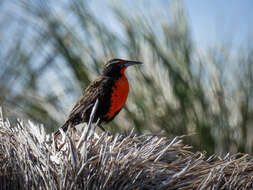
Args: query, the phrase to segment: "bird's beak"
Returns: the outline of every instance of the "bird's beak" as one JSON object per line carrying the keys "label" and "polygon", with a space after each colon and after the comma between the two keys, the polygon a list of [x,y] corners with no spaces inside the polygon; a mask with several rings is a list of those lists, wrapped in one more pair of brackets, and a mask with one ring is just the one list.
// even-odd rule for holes
{"label": "bird's beak", "polygon": [[126,63],[124,63],[124,66],[128,67],[129,66],[139,64],[144,64],[142,62],[132,61],[126,61]]}

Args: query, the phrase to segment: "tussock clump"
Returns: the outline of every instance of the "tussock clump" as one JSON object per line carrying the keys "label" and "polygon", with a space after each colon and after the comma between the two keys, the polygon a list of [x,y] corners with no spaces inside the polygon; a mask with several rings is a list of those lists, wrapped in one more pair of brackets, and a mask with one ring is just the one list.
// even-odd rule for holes
{"label": "tussock clump", "polygon": [[183,145],[180,138],[176,138],[172,140],[163,137],[143,135],[139,136],[132,134],[110,136],[106,134],[99,135],[89,135],[86,140],[78,142],[72,139],[79,138],[82,135],[76,132],[75,137],[68,135],[64,136],[63,140],[58,140],[56,144],[64,144],[59,152],[55,150],[54,142],[50,140],[50,136],[46,135],[42,127],[36,126],[32,123],[25,124],[18,121],[18,126],[12,127],[9,122],[1,120],[0,125],[0,189],[89,189],[106,189],[110,190],[129,189],[253,189],[253,162],[252,157],[246,154],[235,155],[222,158],[214,156],[207,159],[201,152],[194,153],[188,150],[191,147]]}

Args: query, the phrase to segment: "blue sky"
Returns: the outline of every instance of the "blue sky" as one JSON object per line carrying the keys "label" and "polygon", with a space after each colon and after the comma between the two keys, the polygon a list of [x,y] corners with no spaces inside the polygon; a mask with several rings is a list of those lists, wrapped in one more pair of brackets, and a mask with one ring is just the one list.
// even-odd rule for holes
{"label": "blue sky", "polygon": [[[224,44],[224,42],[231,42],[237,46],[244,45],[242,46],[248,45],[251,37],[252,40],[253,24],[253,0],[208,0],[182,0],[189,18],[190,25],[192,33],[192,36],[199,47],[209,47],[218,43]],[[130,14],[138,12],[138,10],[146,11],[147,15],[151,15],[160,11],[163,12],[168,12],[169,9],[168,4],[173,0],[141,0],[137,1],[129,0],[120,1],[119,5],[124,7]],[[91,1],[96,12],[105,19],[110,13],[107,12],[108,4],[114,5],[119,3],[117,0],[108,0],[102,1],[96,0],[98,1]],[[5,1],[5,5],[6,11],[3,11],[3,6],[0,15],[0,19],[4,19],[3,14],[13,14],[8,11],[11,10],[15,13],[15,11],[8,1]],[[114,24],[113,19],[108,19],[107,23]]]}
{"label": "blue sky", "polygon": [[249,38],[252,38],[253,12],[253,0],[212,0],[207,1],[201,0],[183,0],[184,4],[190,18],[190,22],[193,36],[198,45],[206,47],[210,45],[224,41],[232,40],[235,46],[242,45],[247,45]]}
{"label": "blue sky", "polygon": [[[199,47],[209,47],[220,43],[222,44],[231,42],[235,46],[247,45],[250,37],[252,38],[253,14],[253,0],[241,0],[243,1],[235,0],[182,0],[183,3],[189,18],[190,27],[192,32],[192,36]],[[109,16],[107,10],[106,2],[113,6],[117,6],[118,5],[131,15],[143,11],[144,11],[146,15],[151,16],[164,13],[168,13],[169,5],[173,0],[141,0],[137,1],[129,0],[121,1],[113,0],[107,1],[94,1],[92,2],[95,12],[99,15],[103,14],[105,19]],[[113,24],[111,17],[107,22],[108,23]]]}

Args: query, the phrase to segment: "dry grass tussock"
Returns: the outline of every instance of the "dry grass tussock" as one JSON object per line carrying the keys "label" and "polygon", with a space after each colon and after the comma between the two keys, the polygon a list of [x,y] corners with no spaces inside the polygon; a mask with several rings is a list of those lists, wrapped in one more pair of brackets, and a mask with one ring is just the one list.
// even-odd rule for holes
{"label": "dry grass tussock", "polygon": [[54,141],[50,140],[51,136],[47,135],[41,126],[37,126],[30,122],[26,124],[21,121],[18,122],[17,126],[11,126],[9,122],[1,117],[0,124],[0,189],[89,189],[108,189],[112,190],[127,189],[253,189],[253,160],[251,156],[246,154],[234,155],[221,158],[214,156],[206,159],[204,154],[199,152],[195,153],[190,151],[190,147],[182,144],[182,139],[178,137],[174,138],[173,140],[153,135],[136,135],[132,133],[125,135],[119,134],[111,136],[106,134],[96,135],[91,131],[88,136],[86,131],[81,135],[78,131],[73,134],[67,133],[63,138],[57,141],[58,144],[63,144],[61,151],[55,151]]}

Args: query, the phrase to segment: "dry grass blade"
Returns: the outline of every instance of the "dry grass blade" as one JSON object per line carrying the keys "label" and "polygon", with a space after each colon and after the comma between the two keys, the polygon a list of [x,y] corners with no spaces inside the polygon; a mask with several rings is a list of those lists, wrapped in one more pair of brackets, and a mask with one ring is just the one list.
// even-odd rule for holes
{"label": "dry grass blade", "polygon": [[92,109],[91,116],[89,120],[87,128],[84,130],[79,141],[77,145],[77,148],[79,148],[81,143],[84,141],[86,141],[89,136],[90,131],[91,129],[91,125],[93,121],[94,117],[99,101],[98,99],[97,99]]}
{"label": "dry grass blade", "polygon": [[[67,136],[67,142],[62,150],[55,152],[53,142],[47,141],[48,137],[41,126],[35,126],[32,122],[26,123],[20,121],[18,126],[11,126],[8,121],[0,118],[0,189],[92,189],[253,189],[253,160],[252,156],[246,154],[234,155],[228,155],[224,158],[213,156],[207,160],[203,153],[194,153],[189,151],[189,147],[182,144],[182,139],[178,137],[171,140],[163,137],[142,135],[138,136],[133,134],[110,136],[104,133],[97,138],[95,138],[91,135],[88,140],[83,140],[80,144],[81,149],[77,149],[77,143]],[[82,135],[77,132],[75,135],[80,137]]]}

